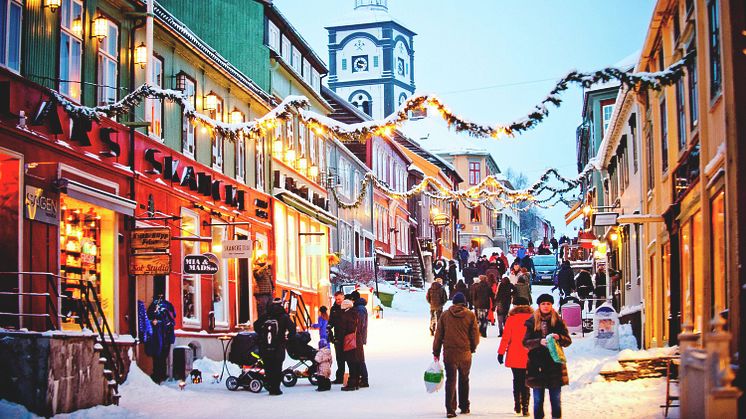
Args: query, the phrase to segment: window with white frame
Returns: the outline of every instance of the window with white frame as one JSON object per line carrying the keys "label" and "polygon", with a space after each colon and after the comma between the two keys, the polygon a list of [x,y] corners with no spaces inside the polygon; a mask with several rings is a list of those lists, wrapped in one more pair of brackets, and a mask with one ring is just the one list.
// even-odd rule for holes
{"label": "window with white frame", "polygon": [[276,52],[276,53],[280,53],[280,32],[276,25],[270,21],[268,23],[268,46]]}
{"label": "window with white frame", "polygon": [[254,137],[256,163],[255,166],[255,172],[256,186],[257,190],[264,192],[265,188],[265,175],[264,171],[265,165],[265,154],[264,150],[265,144],[265,137],[261,136]]}
{"label": "window with white frame", "polygon": [[311,85],[311,66],[309,62],[304,58],[303,61],[303,80],[310,85]]}
{"label": "window with white frame", "polygon": [[[211,228],[212,232],[212,245],[211,247],[212,253],[216,255],[221,262],[217,273],[212,276],[213,280],[212,287],[212,309],[216,326],[228,327],[228,311],[229,307],[228,300],[228,280],[227,276],[228,272],[228,260],[222,257],[222,242],[227,239],[227,226],[215,225]],[[213,224],[224,223],[219,219],[212,219]]]}
{"label": "window with white frame", "polygon": [[300,52],[293,45],[292,52],[292,63],[291,65],[294,70],[300,75],[302,71],[302,56]]}
{"label": "window with white frame", "polygon": [[73,0],[62,0],[60,11],[60,35],[59,92],[64,95],[76,101],[80,102],[81,92],[82,44],[82,28],[83,6],[81,1]]}
{"label": "window with white frame", "polygon": [[291,64],[291,48],[292,50],[291,44],[289,40],[285,35],[281,35],[281,56],[285,62],[289,65]]}
{"label": "window with white frame", "polygon": [[612,104],[610,105],[606,105],[602,107],[603,129],[603,134],[601,135],[605,134],[608,127],[611,121],[614,105]]}
{"label": "window with white frame", "polygon": [[[182,153],[188,156],[194,158],[195,154],[195,125],[186,117],[182,115]],[[196,84],[194,80],[183,74],[181,74],[176,77],[183,77],[184,83],[184,88],[183,93],[186,97],[187,100],[191,102],[192,106],[196,108]]]}
{"label": "window with white frame", "polygon": [[318,71],[314,69],[312,69],[311,81],[311,85],[316,92],[320,91],[320,75]]}
{"label": "window with white frame", "polygon": [[[111,20],[107,18],[107,35],[103,40],[99,42],[98,49],[98,105],[106,105],[111,104],[117,101],[118,73],[118,47],[119,43],[118,30],[118,26]],[[162,72],[162,61],[161,63],[161,74]]]}
{"label": "window with white frame", "polygon": [[[160,99],[152,99],[148,99],[148,119],[150,123],[149,131],[149,135],[158,139],[159,140],[163,140],[163,126],[162,122],[163,118],[163,101]],[[162,58],[154,55],[152,61],[152,83],[157,86],[163,88],[164,62]]]}
{"label": "window with white frame", "polygon": [[469,170],[468,174],[469,178],[469,185],[477,185],[481,180],[481,166],[480,162],[469,162]]}
{"label": "window with white frame", "polygon": [[4,66],[14,71],[18,72],[20,68],[21,34],[23,5],[20,1],[14,0],[0,0],[0,65]]}
{"label": "window with white frame", "polygon": [[[182,313],[183,323],[188,326],[200,326],[200,275],[182,274],[181,278],[182,304]],[[197,239],[200,235],[200,225],[199,216],[194,212],[185,208],[181,208],[181,235],[187,238],[191,237]],[[199,240],[181,240],[182,255],[196,254],[200,254]]]}
{"label": "window with white frame", "polygon": [[[236,179],[242,182],[245,182],[246,160],[246,139],[242,131],[238,133],[238,134],[235,140],[235,162],[236,166],[235,171],[235,175]],[[233,112],[231,116],[231,123],[244,122],[245,118],[244,114],[239,112]],[[236,117],[240,113],[240,118]],[[237,118],[234,121],[233,118]]]}
{"label": "window with white frame", "polygon": [[[212,145],[212,168],[222,172],[224,160],[224,137],[216,130],[212,130],[212,135],[211,139]],[[217,97],[216,104],[216,108],[214,111],[210,111],[210,117],[218,121],[223,121],[224,103],[222,98]]]}

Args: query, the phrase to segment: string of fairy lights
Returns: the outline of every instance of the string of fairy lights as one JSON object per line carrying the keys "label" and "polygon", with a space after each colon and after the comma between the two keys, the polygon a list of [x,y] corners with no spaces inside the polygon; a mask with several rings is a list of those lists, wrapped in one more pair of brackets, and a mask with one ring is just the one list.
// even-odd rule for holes
{"label": "string of fairy lights", "polygon": [[[432,95],[413,96],[400,105],[398,110],[384,119],[351,124],[346,124],[309,110],[309,100],[302,96],[289,96],[264,116],[248,122],[227,123],[196,111],[192,102],[183,91],[170,89],[144,84],[115,103],[93,107],[80,106],[50,88],[49,92],[72,119],[98,120],[102,117],[116,117],[131,112],[147,98],[166,100],[180,104],[185,117],[195,126],[199,125],[231,141],[265,135],[292,118],[297,117],[317,136],[332,136],[343,142],[364,142],[373,136],[388,137],[409,118],[413,112],[421,112],[428,108],[435,110],[452,130],[465,133],[474,138],[496,138],[513,137],[539,125],[549,114],[548,105],[560,106],[562,102],[560,95],[574,83],[587,88],[599,82],[617,81],[626,89],[640,91],[648,89],[657,90],[675,83],[681,78],[693,59],[693,55],[689,54],[662,71],[633,73],[611,67],[588,73],[572,71],[557,82],[548,95],[525,116],[507,124],[483,125],[465,119],[455,114],[439,99]],[[436,200],[451,202],[458,201],[471,208],[481,205],[496,209],[498,205],[519,210],[526,210],[532,207],[548,208],[559,203],[568,204],[573,198],[568,196],[596,166],[589,164],[575,179],[562,177],[556,169],[550,168],[532,185],[523,190],[511,189],[494,176],[488,176],[477,185],[461,190],[452,190],[433,177],[426,177],[418,184],[406,191],[396,191],[369,171],[362,180],[359,195],[349,202],[340,199],[335,188],[331,188],[336,204],[342,208],[357,208],[363,203],[369,183],[391,198],[406,199],[422,194]],[[559,186],[552,186],[549,181],[557,181]]]}

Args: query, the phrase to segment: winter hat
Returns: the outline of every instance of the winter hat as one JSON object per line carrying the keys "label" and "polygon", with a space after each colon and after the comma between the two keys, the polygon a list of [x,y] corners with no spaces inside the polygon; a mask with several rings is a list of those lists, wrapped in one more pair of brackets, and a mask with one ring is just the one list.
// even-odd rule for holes
{"label": "winter hat", "polygon": [[537,300],[537,304],[540,304],[544,302],[548,302],[552,304],[554,304],[554,299],[552,295],[548,294],[543,294],[539,296]]}
{"label": "winter hat", "polygon": [[513,302],[514,305],[517,306],[527,306],[529,305],[529,301],[524,297],[516,297]]}
{"label": "winter hat", "polygon": [[329,345],[326,339],[320,339],[318,346],[319,348],[320,349],[328,347]]}
{"label": "winter hat", "polygon": [[346,299],[342,301],[341,307],[343,310],[347,310],[353,307],[353,303],[351,300],[347,299]]}
{"label": "winter hat", "polygon": [[359,292],[356,290],[352,292],[351,291],[350,295],[353,301],[353,302],[358,300],[361,296]]}
{"label": "winter hat", "polygon": [[453,304],[456,305],[466,305],[466,298],[463,293],[459,292],[453,296]]}

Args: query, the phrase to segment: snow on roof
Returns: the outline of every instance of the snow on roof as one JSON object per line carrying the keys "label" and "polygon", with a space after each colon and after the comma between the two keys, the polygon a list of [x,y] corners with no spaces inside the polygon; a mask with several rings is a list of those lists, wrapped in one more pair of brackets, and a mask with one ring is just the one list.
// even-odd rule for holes
{"label": "snow on roof", "polygon": [[420,173],[424,175],[425,175],[425,172],[416,165],[413,163],[409,165],[408,170],[408,171],[412,171]]}
{"label": "snow on roof", "polygon": [[[621,59],[612,66],[625,71],[629,71],[633,70],[640,58],[641,50],[638,50]],[[602,82],[595,84],[589,88],[584,91],[591,92],[619,86],[620,82],[616,79],[612,79],[607,82]]]}

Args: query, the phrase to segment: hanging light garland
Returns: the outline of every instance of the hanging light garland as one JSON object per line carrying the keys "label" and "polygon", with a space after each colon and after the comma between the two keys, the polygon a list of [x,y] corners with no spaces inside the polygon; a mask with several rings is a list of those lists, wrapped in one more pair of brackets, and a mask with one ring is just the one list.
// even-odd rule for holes
{"label": "hanging light garland", "polygon": [[454,113],[434,95],[421,95],[412,97],[405,101],[396,112],[384,119],[353,124],[346,124],[309,110],[309,100],[302,96],[288,96],[278,106],[261,118],[249,122],[226,123],[197,112],[183,92],[145,84],[113,104],[91,107],[77,105],[53,90],[48,90],[68,113],[71,117],[98,120],[103,116],[113,117],[130,112],[146,98],[164,99],[179,103],[182,107],[184,116],[192,122],[214,130],[225,138],[236,139],[242,133],[261,134],[279,125],[294,114],[298,115],[316,135],[332,135],[345,142],[364,142],[372,136],[390,136],[401,124],[409,119],[411,111],[420,111],[428,107],[434,108],[452,129],[458,132],[464,132],[475,138],[492,138],[511,137],[535,127],[549,115],[549,104],[559,107],[562,101],[559,95],[568,89],[571,84],[578,84],[587,88],[597,83],[617,80],[626,88],[637,91],[649,89],[657,90],[675,83],[684,75],[684,70],[695,57],[691,53],[662,71],[632,73],[616,68],[609,68],[587,73],[572,71],[556,83],[547,96],[524,117],[503,125],[482,125],[464,119]]}

